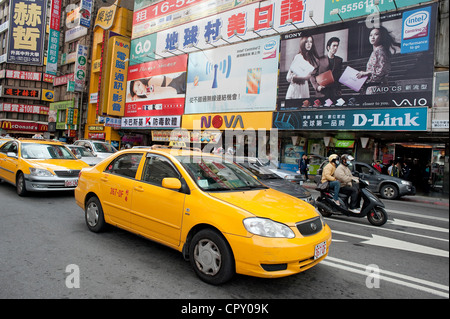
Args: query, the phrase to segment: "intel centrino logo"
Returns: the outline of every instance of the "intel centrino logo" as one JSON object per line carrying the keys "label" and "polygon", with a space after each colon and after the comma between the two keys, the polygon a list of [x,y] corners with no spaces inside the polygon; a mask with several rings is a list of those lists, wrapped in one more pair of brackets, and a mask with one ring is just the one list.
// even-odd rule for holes
{"label": "intel centrino logo", "polygon": [[416,27],[424,24],[424,25],[428,24],[429,14],[427,11],[420,11],[415,13],[406,19],[405,24],[405,26],[410,27]]}

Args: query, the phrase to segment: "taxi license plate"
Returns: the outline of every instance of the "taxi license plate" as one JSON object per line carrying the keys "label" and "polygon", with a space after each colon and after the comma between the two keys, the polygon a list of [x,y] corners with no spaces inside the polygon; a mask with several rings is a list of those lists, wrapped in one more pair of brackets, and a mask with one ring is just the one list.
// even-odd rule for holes
{"label": "taxi license plate", "polygon": [[317,259],[321,257],[326,254],[326,249],[327,249],[326,245],[326,241],[323,242],[315,246],[314,260],[315,259]]}
{"label": "taxi license plate", "polygon": [[76,187],[78,183],[78,180],[65,180],[65,187]]}

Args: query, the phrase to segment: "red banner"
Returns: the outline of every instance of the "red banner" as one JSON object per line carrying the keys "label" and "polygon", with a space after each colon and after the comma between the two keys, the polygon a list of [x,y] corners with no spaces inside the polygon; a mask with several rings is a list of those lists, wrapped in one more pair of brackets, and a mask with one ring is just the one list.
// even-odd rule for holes
{"label": "red banner", "polygon": [[46,124],[42,124],[31,122],[26,122],[6,121],[2,121],[0,126],[2,129],[9,130],[22,131],[43,132],[48,131],[48,125]]}

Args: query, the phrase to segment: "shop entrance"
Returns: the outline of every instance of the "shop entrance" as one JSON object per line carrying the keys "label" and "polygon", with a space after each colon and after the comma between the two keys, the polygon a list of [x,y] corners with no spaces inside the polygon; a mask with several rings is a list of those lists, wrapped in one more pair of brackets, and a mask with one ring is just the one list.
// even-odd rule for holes
{"label": "shop entrance", "polygon": [[411,170],[410,177],[408,178],[413,184],[416,188],[418,192],[429,192],[430,188],[430,184],[428,182],[431,176],[432,145],[419,145],[397,144],[395,147],[395,160],[401,161],[409,166]]}

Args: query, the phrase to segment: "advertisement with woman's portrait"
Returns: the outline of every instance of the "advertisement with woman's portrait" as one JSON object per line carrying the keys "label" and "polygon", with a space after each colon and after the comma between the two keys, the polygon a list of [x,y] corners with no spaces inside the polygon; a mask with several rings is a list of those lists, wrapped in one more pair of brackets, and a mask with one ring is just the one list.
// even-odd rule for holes
{"label": "advertisement with woman's portrait", "polygon": [[186,92],[187,59],[187,55],[183,55],[165,59],[162,61],[153,61],[130,66],[128,72],[125,116],[143,116],[166,115],[181,115],[184,111],[184,104]]}
{"label": "advertisement with woman's portrait", "polygon": [[349,21],[284,35],[281,42],[279,84],[277,103],[277,111],[327,107],[350,108],[396,107],[427,106],[432,102],[435,27],[437,7],[433,4],[411,10],[405,10],[380,14],[379,16]]}

